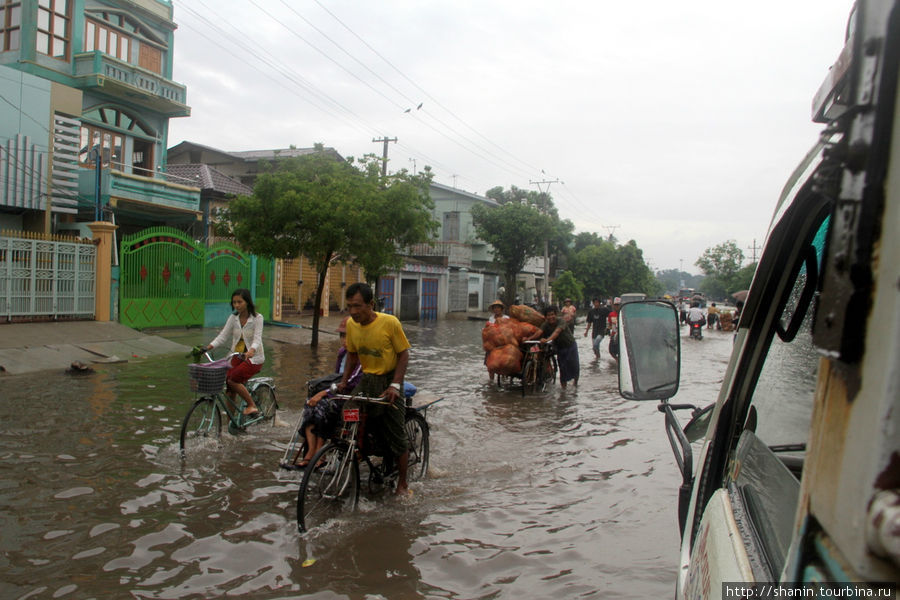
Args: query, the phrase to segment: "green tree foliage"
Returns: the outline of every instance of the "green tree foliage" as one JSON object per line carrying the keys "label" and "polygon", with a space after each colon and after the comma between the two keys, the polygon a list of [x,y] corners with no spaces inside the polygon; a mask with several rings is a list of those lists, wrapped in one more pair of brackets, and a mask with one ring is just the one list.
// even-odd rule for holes
{"label": "green tree foliage", "polygon": [[748,290],[756,270],[758,263],[752,263],[740,269],[732,278],[728,293],[731,294],[737,291]]}
{"label": "green tree foliage", "polygon": [[554,263],[557,267],[561,262],[567,264],[570,257],[571,243],[575,225],[569,220],[561,220],[550,193],[531,190],[526,190],[512,185],[509,190],[504,190],[500,185],[487,191],[485,196],[503,205],[511,203],[516,203],[530,205],[549,217],[552,223],[552,230],[547,239],[547,250],[551,258],[555,258]]}
{"label": "green tree foliage", "polygon": [[599,245],[605,240],[595,232],[581,232],[574,236],[574,252],[577,253],[588,246]]}
{"label": "green tree foliage", "polygon": [[703,254],[699,257],[695,263],[707,276],[713,276],[723,280],[727,280],[731,277],[741,268],[741,264],[744,258],[743,253],[733,240],[729,240],[716,246],[706,249]]}
{"label": "green tree foliage", "polygon": [[620,246],[601,238],[598,243],[586,246],[576,253],[573,262],[572,269],[577,280],[583,283],[585,294],[590,297],[607,298],[630,292],[641,292],[653,297],[660,295],[662,288],[643,259],[642,252],[634,240]]}
{"label": "green tree foliage", "polygon": [[560,299],[571,298],[576,306],[580,303],[583,298],[583,293],[584,285],[577,280],[571,271],[567,270],[559,274],[555,281],[551,285],[553,292],[555,298]]}
{"label": "green tree foliage", "polygon": [[[315,266],[318,276],[314,306],[318,307],[321,303],[328,266],[335,260],[355,263],[361,266],[370,280],[402,263],[398,250],[434,237],[438,225],[431,215],[433,204],[428,194],[429,174],[410,176],[405,170],[382,179],[377,157],[369,155],[357,161],[340,161],[326,153],[314,153],[303,156],[277,160],[268,171],[258,177],[252,196],[237,198],[229,204],[220,227],[232,235],[241,246],[254,253],[279,258],[307,257]],[[319,313],[315,310],[311,346],[317,346]]]}
{"label": "green tree foliage", "polygon": [[729,240],[718,245],[706,249],[695,263],[707,276],[700,287],[707,296],[714,298],[723,298],[740,289],[748,289],[745,287],[738,287],[746,278],[746,272],[740,280],[735,276],[742,271],[741,266],[744,257],[743,253],[737,245],[734,240]]}
{"label": "green tree foliage", "polygon": [[527,259],[543,254],[544,242],[554,232],[553,219],[531,204],[523,202],[506,202],[497,207],[481,205],[472,206],[473,221],[478,237],[491,245],[494,252],[494,260],[504,274],[505,290],[504,302],[509,305],[514,302],[516,291],[516,277],[522,270]]}

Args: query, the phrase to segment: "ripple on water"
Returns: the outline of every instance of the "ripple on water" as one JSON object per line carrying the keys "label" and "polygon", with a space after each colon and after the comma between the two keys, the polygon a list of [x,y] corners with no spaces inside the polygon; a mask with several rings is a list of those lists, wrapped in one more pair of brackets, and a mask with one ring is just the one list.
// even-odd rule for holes
{"label": "ripple on water", "polygon": [[[655,403],[627,402],[618,396],[614,370],[609,361],[583,362],[578,389],[522,396],[519,387],[501,390],[487,384],[478,322],[446,322],[407,327],[412,347],[408,380],[445,399],[427,411],[432,436],[429,478],[413,484],[409,502],[363,498],[358,512],[301,536],[296,529],[297,474],[286,477],[276,467],[300,414],[304,381],[331,367],[338,340],[326,339],[318,350],[292,344],[268,343],[265,375],[275,375],[283,426],[262,428],[240,436],[223,434],[221,442],[181,460],[177,436],[190,400],[183,355],[98,367],[97,375],[77,380],[54,374],[36,378],[0,379],[0,418],[11,427],[0,439],[0,480],[6,502],[0,516],[19,527],[16,537],[3,536],[9,571],[47,587],[17,588],[15,596],[45,597],[52,592],[81,597],[119,596],[138,589],[145,597],[166,598],[216,596],[341,598],[662,597],[671,593],[678,547],[676,507],[679,477]],[[680,402],[712,400],[729,343],[709,338],[686,355]],[[215,334],[206,330],[184,332],[190,346]],[[14,417],[37,409],[44,418],[25,422]],[[592,355],[588,339],[578,339],[582,358]]]}

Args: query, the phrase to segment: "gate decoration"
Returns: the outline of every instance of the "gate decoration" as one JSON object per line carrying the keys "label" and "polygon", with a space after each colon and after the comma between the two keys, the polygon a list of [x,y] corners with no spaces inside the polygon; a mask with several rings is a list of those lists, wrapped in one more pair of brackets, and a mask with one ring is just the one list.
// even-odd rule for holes
{"label": "gate decoration", "polygon": [[124,237],[121,245],[120,322],[134,328],[181,326],[204,326],[206,303],[227,307],[235,288],[250,288],[257,311],[267,317],[271,314],[271,260],[256,258],[229,242],[219,242],[208,248],[193,241],[182,232],[173,228],[157,227]]}

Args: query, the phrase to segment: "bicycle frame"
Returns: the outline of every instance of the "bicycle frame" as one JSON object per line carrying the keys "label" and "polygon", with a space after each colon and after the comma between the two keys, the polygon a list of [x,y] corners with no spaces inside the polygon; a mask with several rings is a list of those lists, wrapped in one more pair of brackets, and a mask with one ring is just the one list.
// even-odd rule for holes
{"label": "bicycle frame", "polygon": [[[270,377],[259,377],[248,380],[245,385],[259,407],[259,411],[248,418],[242,413],[246,405],[242,398],[238,404],[225,393],[225,383],[218,390],[210,391],[218,384],[221,371],[201,373],[202,369],[198,369],[191,367],[192,387],[198,391],[182,423],[180,437],[181,458],[185,458],[188,441],[206,438],[218,438],[221,434],[222,412],[227,416],[227,431],[232,434],[242,431],[249,426],[270,418],[273,422],[277,408],[274,380]],[[222,367],[238,353],[234,353],[218,361]],[[204,356],[212,363],[211,357],[207,351]]]}
{"label": "bicycle frame", "polygon": [[[246,402],[241,398],[235,407],[233,402],[224,389],[212,395],[206,394],[202,395],[213,399],[219,409],[225,412],[231,425],[238,429],[242,429],[266,418],[262,411],[257,412],[253,418],[244,419],[243,411],[246,407]],[[256,390],[263,384],[269,385],[274,389],[274,379],[270,377],[255,377],[250,379],[244,384],[250,394],[256,399]],[[237,355],[244,360],[242,353],[234,352],[224,358],[230,359]],[[210,363],[214,360],[207,350],[203,354]]]}
{"label": "bicycle frame", "polygon": [[[526,351],[522,367],[522,391],[523,397],[529,388],[533,389],[539,386],[543,390],[548,380],[544,377],[548,371],[548,365],[552,365],[551,358],[555,354],[552,342],[541,342],[538,340],[531,340],[524,342],[526,347]],[[555,374],[555,365],[552,370]]]}

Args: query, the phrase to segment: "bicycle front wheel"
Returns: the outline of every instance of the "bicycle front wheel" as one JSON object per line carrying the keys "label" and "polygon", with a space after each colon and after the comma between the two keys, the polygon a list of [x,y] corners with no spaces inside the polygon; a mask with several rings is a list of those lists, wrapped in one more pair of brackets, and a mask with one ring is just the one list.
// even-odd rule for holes
{"label": "bicycle front wheel", "polygon": [[346,442],[330,442],[318,451],[305,470],[298,494],[297,509],[298,530],[302,533],[344,513],[354,511],[358,501],[360,484],[359,465],[354,452]]}
{"label": "bicycle front wheel", "polygon": [[409,444],[408,475],[409,481],[416,481],[425,477],[427,470],[429,458],[429,427],[425,418],[417,412],[408,411],[405,424]]}
{"label": "bicycle front wheel", "polygon": [[277,401],[273,387],[267,384],[260,384],[254,392],[255,402],[260,412],[266,420],[271,420],[272,426],[275,423],[274,418],[276,414],[277,406]]}
{"label": "bicycle front wheel", "polygon": [[534,392],[538,376],[537,361],[531,359],[527,359],[523,367],[522,374],[522,393],[523,397],[527,393]]}
{"label": "bicycle front wheel", "polygon": [[184,419],[180,435],[180,446],[181,456],[184,458],[189,450],[193,452],[206,448],[217,447],[221,433],[221,416],[215,401],[210,397],[203,397],[194,402]]}
{"label": "bicycle front wheel", "polygon": [[542,391],[546,391],[549,389],[550,385],[556,382],[558,368],[555,355],[551,355],[543,363],[544,370],[542,385]]}

